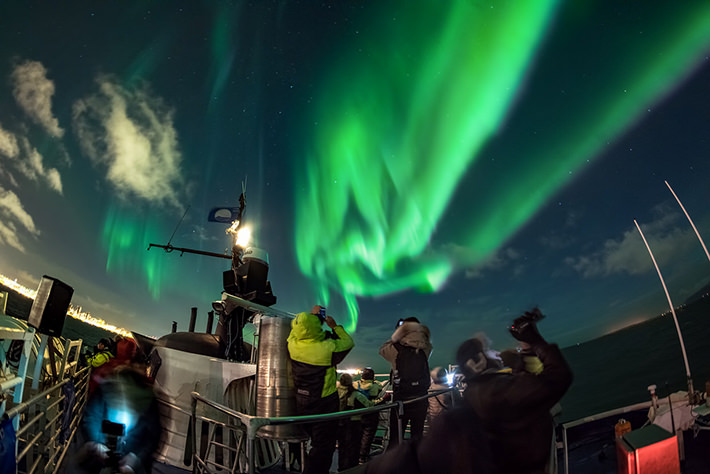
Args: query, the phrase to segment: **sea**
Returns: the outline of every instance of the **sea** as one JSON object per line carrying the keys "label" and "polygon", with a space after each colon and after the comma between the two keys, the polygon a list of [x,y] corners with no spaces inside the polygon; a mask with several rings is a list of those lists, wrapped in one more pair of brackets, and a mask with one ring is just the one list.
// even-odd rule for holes
{"label": "sea", "polygon": [[[593,340],[563,348],[562,351],[574,374],[573,384],[561,401],[562,412],[557,421],[564,422],[576,420],[612,409],[650,400],[649,385],[656,385],[656,393],[661,399],[676,391],[688,391],[688,384],[685,365],[678,333],[672,316],[668,313]],[[695,390],[705,391],[706,381],[710,381],[710,294],[681,305],[676,311],[687,355],[688,363]],[[112,333],[101,328],[94,326],[67,316],[61,336],[71,339],[82,339],[84,345],[93,346],[103,337],[113,337]],[[9,291],[7,314],[26,319],[32,300],[0,285],[0,291]]]}

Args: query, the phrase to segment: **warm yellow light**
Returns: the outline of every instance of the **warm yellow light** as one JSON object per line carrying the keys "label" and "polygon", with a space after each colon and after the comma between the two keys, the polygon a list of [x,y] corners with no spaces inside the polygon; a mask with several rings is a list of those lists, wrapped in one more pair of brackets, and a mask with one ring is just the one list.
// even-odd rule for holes
{"label": "warm yellow light", "polygon": [[234,220],[231,225],[226,231],[226,233],[236,234],[237,232],[238,227],[240,223],[240,221],[238,220]]}
{"label": "warm yellow light", "polygon": [[[108,331],[128,337],[132,337],[131,332],[127,330],[108,323],[101,319],[96,318],[83,311],[81,307],[76,307],[71,304],[66,314],[72,317],[88,324],[102,328]],[[25,287],[17,282],[17,280],[12,280],[0,274],[0,283],[29,298],[34,299],[36,296],[37,291]]]}
{"label": "warm yellow light", "polygon": [[248,245],[251,238],[251,229],[248,227],[243,227],[238,231],[236,239],[236,245],[246,248]]}
{"label": "warm yellow light", "polygon": [[347,373],[351,375],[357,375],[361,373],[363,371],[360,369],[338,369],[337,372],[340,373]]}

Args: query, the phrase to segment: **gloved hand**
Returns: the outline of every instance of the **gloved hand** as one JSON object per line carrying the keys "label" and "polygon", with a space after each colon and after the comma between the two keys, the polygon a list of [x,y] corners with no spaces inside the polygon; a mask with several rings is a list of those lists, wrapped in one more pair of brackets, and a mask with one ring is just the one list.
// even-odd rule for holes
{"label": "gloved hand", "polygon": [[523,315],[515,319],[509,330],[515,339],[528,344],[532,347],[547,344],[543,337],[539,333],[536,324],[544,316],[537,307],[532,310],[525,312]]}
{"label": "gloved hand", "polygon": [[133,474],[139,471],[140,465],[140,460],[136,454],[130,452],[123,456],[119,462],[119,473],[124,474]]}
{"label": "gloved hand", "polygon": [[86,451],[88,455],[95,459],[99,460],[103,462],[108,460],[109,456],[109,448],[104,444],[92,441],[86,442]]}

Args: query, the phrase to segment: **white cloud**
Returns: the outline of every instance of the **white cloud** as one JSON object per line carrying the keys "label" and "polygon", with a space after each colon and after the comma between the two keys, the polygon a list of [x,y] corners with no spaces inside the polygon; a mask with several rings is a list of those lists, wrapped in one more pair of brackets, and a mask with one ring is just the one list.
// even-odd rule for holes
{"label": "white cloud", "polygon": [[[612,274],[625,273],[636,275],[653,271],[653,265],[646,247],[638,231],[635,226],[624,232],[620,238],[607,240],[601,249],[588,255],[567,258],[564,262],[586,277],[608,276]],[[676,254],[693,245],[696,238],[691,230],[674,227],[679,216],[676,212],[661,216],[649,224],[640,224],[656,261],[666,261]]]}
{"label": "white cloud", "polygon": [[11,75],[13,83],[13,95],[20,108],[35,122],[41,126],[50,134],[55,137],[62,137],[64,133],[63,129],[59,127],[59,123],[52,113],[52,97],[55,91],[54,83],[47,78],[47,70],[40,62],[28,60],[16,66]]}
{"label": "white cloud", "polygon": [[0,244],[5,244],[15,248],[20,251],[24,252],[24,247],[21,241],[21,234],[22,230],[26,231],[36,237],[39,233],[31,216],[25,210],[18,196],[12,192],[0,187],[0,228]]}
{"label": "white cloud", "polygon": [[[54,168],[45,168],[43,157],[30,143],[26,137],[16,135],[11,132],[4,129],[0,126],[0,154],[9,158],[10,165],[32,181],[44,180],[49,186],[60,194],[63,193],[62,183],[60,174],[58,170]],[[0,175],[7,176],[8,180],[15,186],[18,186],[14,177],[8,170],[9,166],[3,166],[0,169]]]}
{"label": "white cloud", "polygon": [[0,125],[0,154],[4,155],[10,158],[16,158],[19,154],[20,151],[17,138],[14,134],[6,130]]}
{"label": "white cloud", "polygon": [[44,180],[49,186],[60,194],[63,193],[61,178],[59,172],[54,168],[45,169],[42,155],[31,145],[27,139],[23,137],[21,140],[23,152],[20,160],[16,160],[15,164],[19,171],[32,181]]}
{"label": "white cloud", "polygon": [[99,92],[76,102],[73,109],[74,127],[83,151],[95,164],[106,168],[106,178],[124,198],[135,197],[155,203],[168,204],[180,207],[179,196],[183,180],[180,169],[181,155],[178,149],[177,134],[173,125],[173,111],[165,107],[159,98],[151,97],[144,91],[129,91],[109,77],[98,78]]}

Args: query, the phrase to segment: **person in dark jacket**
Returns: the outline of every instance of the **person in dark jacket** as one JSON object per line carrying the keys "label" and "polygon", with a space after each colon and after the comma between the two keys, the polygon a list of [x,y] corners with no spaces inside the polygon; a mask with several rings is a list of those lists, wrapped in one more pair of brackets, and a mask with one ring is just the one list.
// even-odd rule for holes
{"label": "person in dark jacket", "polygon": [[[343,471],[354,466],[358,465],[359,459],[360,446],[362,437],[362,427],[361,416],[351,416],[353,417],[340,419],[339,423],[338,444],[338,471]],[[340,411],[352,410],[371,407],[372,403],[365,394],[355,389],[352,377],[349,373],[343,373],[340,378],[337,389],[339,394],[340,404]]]}
{"label": "person in dark jacket", "polygon": [[[152,384],[145,374],[145,367],[137,364],[121,366],[103,380],[89,398],[81,423],[81,433],[84,443],[79,451],[76,472],[97,473],[108,467],[114,472],[142,474],[151,472],[153,461],[153,454],[159,446],[162,431],[157,399],[154,394]],[[116,428],[118,432],[112,432],[107,426]],[[107,425],[107,421],[116,425]]]}
{"label": "person in dark jacket", "polygon": [[[380,355],[391,363],[393,390],[392,401],[406,401],[427,395],[430,384],[430,372],[428,361],[432,348],[429,329],[414,317],[410,317],[399,321],[391,338],[382,345],[379,351]],[[403,432],[411,422],[411,438],[422,438],[428,403],[427,398],[404,404],[401,425]],[[398,411],[393,409],[390,416],[390,432],[388,450],[399,443],[399,430]]]}
{"label": "person in dark jacket", "polygon": [[[287,340],[296,394],[296,406],[298,415],[311,415],[337,412],[339,408],[339,400],[336,387],[336,365],[341,362],[355,344],[343,327],[338,325],[331,316],[320,316],[322,307],[315,305],[311,313],[301,312],[292,322],[292,328]],[[308,423],[303,425],[311,440],[311,448],[306,459],[303,472],[307,474],[328,474],[336,444],[338,421],[328,421],[316,423]],[[324,321],[333,331],[327,335],[322,327]]]}
{"label": "person in dark jacket", "polygon": [[429,432],[423,439],[405,443],[375,458],[368,463],[345,472],[349,474],[385,474],[396,473],[419,474],[431,473],[448,474],[544,474],[551,452],[553,425],[550,409],[559,401],[571,384],[573,376],[557,345],[546,343],[537,330],[535,322],[543,317],[536,308],[516,320],[509,330],[515,338],[526,343],[539,359],[542,369],[537,373],[525,370],[522,361],[519,370],[513,371],[503,366],[502,361],[486,349],[486,342],[478,337],[467,340],[458,348],[456,360],[467,385],[463,395],[463,403],[437,417],[433,422]]}
{"label": "person in dark jacket", "polygon": [[547,343],[537,330],[537,322],[543,317],[541,312],[536,308],[516,319],[510,329],[511,334],[518,340],[527,344],[537,357],[542,367],[538,374],[527,370],[503,370],[501,360],[487,357],[482,340],[475,338],[465,341],[457,350],[457,361],[460,371],[464,374],[467,387],[463,394],[466,405],[470,406],[480,420],[487,439],[494,465],[492,473],[543,474],[550,459],[553,430],[553,419],[550,411],[560,400],[572,383],[573,374],[557,345]]}
{"label": "person in dark jacket", "polygon": [[[360,380],[354,382],[355,389],[365,394],[374,406],[375,405],[383,402],[385,394],[383,385],[375,379],[375,373],[372,368],[367,367],[363,369]],[[380,415],[379,413],[373,413],[362,416],[362,436],[359,455],[359,463],[365,463],[369,459],[371,447],[378,427]]]}

